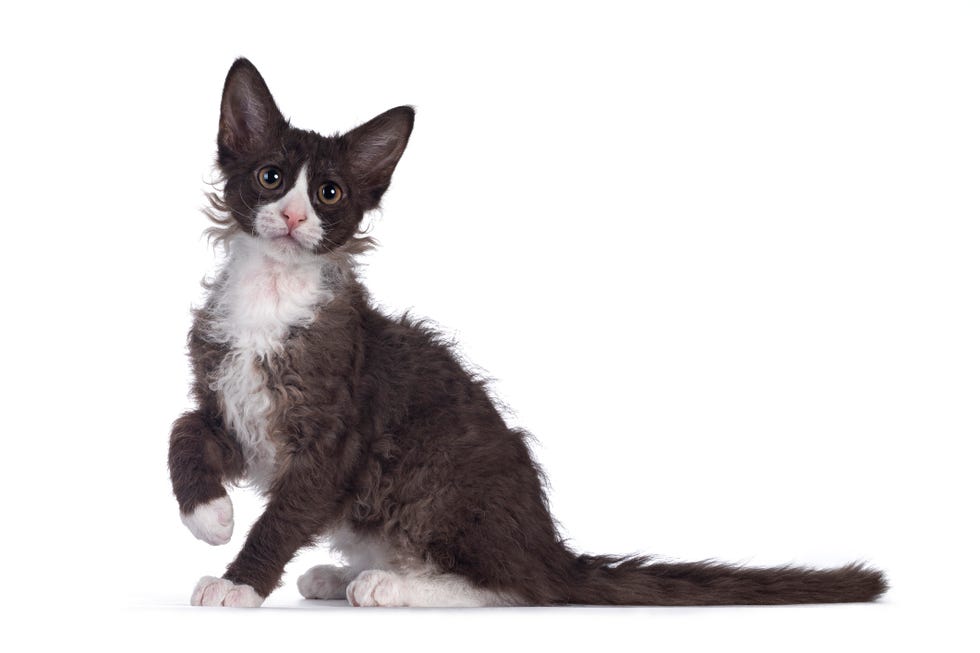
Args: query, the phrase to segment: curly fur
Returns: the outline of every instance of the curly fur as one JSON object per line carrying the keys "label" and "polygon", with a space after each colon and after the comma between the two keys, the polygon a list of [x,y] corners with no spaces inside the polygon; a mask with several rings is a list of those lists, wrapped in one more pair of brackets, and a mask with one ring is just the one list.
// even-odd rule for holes
{"label": "curly fur", "polygon": [[[526,432],[508,427],[482,381],[466,369],[448,343],[423,322],[387,316],[374,307],[355,274],[354,256],[371,243],[357,236],[362,215],[378,205],[411,132],[413,112],[400,106],[341,136],[323,137],[288,126],[256,70],[242,59],[230,70],[222,103],[218,161],[224,181],[221,196],[209,194],[210,235],[230,253],[203,307],[195,312],[189,343],[197,408],[174,422],[169,461],[174,491],[183,515],[226,495],[225,484],[252,479],[267,496],[268,505],[221,581],[206,578],[200,587],[229,591],[240,585],[255,590],[254,605],[276,588],[285,566],[298,549],[327,536],[348,557],[351,567],[321,570],[300,581],[305,594],[336,593],[343,581],[353,602],[374,605],[608,604],[685,605],[812,603],[874,600],[886,589],[882,573],[859,564],[826,570],[792,567],[754,569],[714,562],[668,563],[643,557],[578,556],[566,547],[549,512],[541,471],[530,455]],[[310,180],[329,178],[344,188],[345,201],[314,208],[324,228],[323,241],[285,261],[268,253],[266,240],[254,230],[256,210],[280,197],[257,186],[254,171],[271,160],[281,167],[287,182],[279,194],[292,187],[299,170],[310,170]]]}

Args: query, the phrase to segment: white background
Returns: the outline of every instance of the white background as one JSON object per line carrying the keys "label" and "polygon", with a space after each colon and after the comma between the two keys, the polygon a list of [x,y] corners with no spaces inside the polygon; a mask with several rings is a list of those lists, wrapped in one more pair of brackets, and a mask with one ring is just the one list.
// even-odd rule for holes
{"label": "white background", "polygon": [[[4,638],[32,645],[92,643],[129,650],[277,649],[522,650],[538,647],[681,650],[893,650],[902,644],[949,650],[975,646],[976,456],[980,315],[977,305],[980,147],[980,11],[970,2],[822,2],[576,4],[258,3],[9,5],[0,26],[3,208],[3,583]],[[288,567],[284,585],[259,612],[185,608],[198,576],[223,572],[261,506],[247,490],[235,491],[237,529],[231,545],[212,549],[190,537],[178,521],[165,466],[169,423],[188,406],[184,338],[201,278],[214,267],[199,209],[211,170],[221,84],[232,60],[250,56],[294,125],[324,132],[346,130],[394,105],[417,106],[416,130],[372,230],[382,247],[365,259],[364,279],[383,307],[433,318],[489,376],[516,423],[536,434],[535,454],[550,475],[552,507],[573,547],[590,552],[650,552],[681,559],[717,558],[754,564],[872,562],[888,572],[894,589],[877,605],[744,609],[524,609],[469,611],[362,611],[300,600],[294,579],[329,554],[306,551]]]}

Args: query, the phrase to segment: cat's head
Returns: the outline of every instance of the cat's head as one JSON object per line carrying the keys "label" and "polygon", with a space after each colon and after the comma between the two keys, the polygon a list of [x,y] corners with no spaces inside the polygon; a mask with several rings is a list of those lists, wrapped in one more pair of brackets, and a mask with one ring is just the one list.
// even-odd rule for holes
{"label": "cat's head", "polygon": [[345,134],[326,137],[288,125],[257,69],[244,57],[233,64],[224,84],[218,136],[218,165],[225,183],[219,206],[234,219],[233,227],[258,240],[270,254],[287,257],[327,253],[338,249],[353,238],[365,212],[377,207],[408,141],[413,126],[414,110],[407,106],[393,108]]}

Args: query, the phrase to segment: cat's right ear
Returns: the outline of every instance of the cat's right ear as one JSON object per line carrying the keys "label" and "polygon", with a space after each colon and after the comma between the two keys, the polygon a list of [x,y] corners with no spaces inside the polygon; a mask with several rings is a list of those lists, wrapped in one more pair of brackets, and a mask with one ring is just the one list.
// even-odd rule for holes
{"label": "cat's right ear", "polygon": [[222,98],[218,137],[218,154],[219,164],[223,164],[230,159],[256,151],[264,146],[285,126],[286,122],[259,72],[251,62],[244,58],[238,58],[231,67],[226,78]]}

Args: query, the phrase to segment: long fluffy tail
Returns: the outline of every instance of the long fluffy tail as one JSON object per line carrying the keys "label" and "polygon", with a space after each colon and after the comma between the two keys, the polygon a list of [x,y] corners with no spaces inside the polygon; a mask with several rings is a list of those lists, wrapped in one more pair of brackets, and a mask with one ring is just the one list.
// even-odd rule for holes
{"label": "long fluffy tail", "polygon": [[887,590],[887,582],[882,572],[860,563],[853,563],[836,569],[817,569],[802,567],[753,568],[714,562],[670,563],[651,562],[648,558],[638,557],[621,558],[580,555],[574,559],[572,572],[564,589],[569,603],[590,604],[686,606],[705,605],[758,605],[865,602],[875,600]]}

